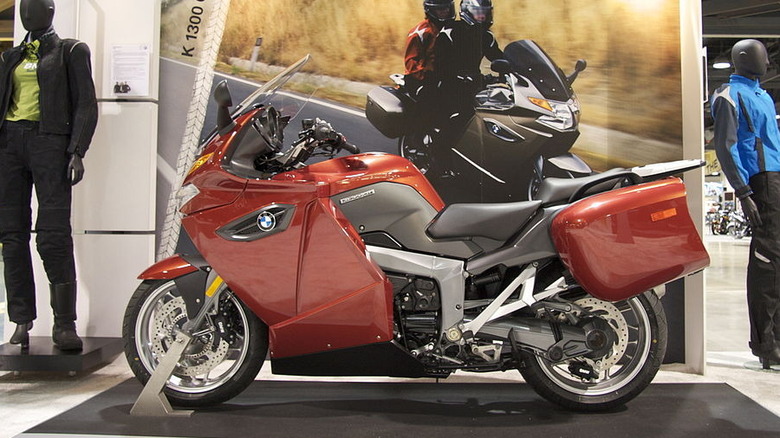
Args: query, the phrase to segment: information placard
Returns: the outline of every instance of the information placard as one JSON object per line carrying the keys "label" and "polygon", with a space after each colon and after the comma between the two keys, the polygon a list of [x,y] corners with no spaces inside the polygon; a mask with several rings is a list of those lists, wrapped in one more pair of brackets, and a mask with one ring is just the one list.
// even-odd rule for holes
{"label": "information placard", "polygon": [[150,45],[142,44],[140,45],[115,45],[112,49],[111,79],[112,89],[111,94],[116,97],[149,97],[150,71]]}

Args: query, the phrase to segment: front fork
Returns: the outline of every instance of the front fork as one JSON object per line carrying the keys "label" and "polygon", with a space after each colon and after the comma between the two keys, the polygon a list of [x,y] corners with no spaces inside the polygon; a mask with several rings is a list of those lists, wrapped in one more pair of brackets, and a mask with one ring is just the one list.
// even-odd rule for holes
{"label": "front fork", "polygon": [[227,290],[227,286],[223,279],[211,268],[206,281],[206,287],[202,298],[195,298],[196,302],[202,301],[200,309],[194,318],[190,318],[187,323],[185,323],[181,330],[193,336],[198,336],[201,334],[192,332],[201,326],[209,311],[216,306],[223,292]]}

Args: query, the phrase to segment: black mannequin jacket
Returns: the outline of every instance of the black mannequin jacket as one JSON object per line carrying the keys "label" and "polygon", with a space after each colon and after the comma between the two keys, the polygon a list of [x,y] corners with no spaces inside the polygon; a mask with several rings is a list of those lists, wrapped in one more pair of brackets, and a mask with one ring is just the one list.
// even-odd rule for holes
{"label": "black mannequin jacket", "polygon": [[[44,134],[70,135],[70,139],[67,153],[84,156],[90,144],[97,122],[97,106],[94,85],[91,72],[90,51],[86,44],[72,39],[61,39],[53,31],[40,38],[39,59],[37,74],[40,89],[39,104],[41,114],[39,131]],[[24,43],[8,50],[0,56],[0,122],[4,120],[8,110],[11,93],[13,71],[24,58]]]}

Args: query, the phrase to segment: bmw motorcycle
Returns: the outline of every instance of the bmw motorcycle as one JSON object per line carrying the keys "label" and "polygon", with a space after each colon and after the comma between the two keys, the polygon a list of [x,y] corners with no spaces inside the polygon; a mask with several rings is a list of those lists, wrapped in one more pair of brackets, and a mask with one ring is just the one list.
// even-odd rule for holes
{"label": "bmw motorcycle", "polygon": [[[706,267],[710,259],[689,216],[684,185],[676,178],[657,179],[702,164],[686,162],[613,170],[582,178],[542,179],[536,200],[506,203],[454,204],[447,206],[417,167],[399,155],[360,152],[328,123],[318,119],[303,119],[297,139],[284,151],[283,132],[291,119],[269,104],[272,95],[308,60],[306,56],[255,92],[231,114],[231,97],[224,82],[214,91],[219,108],[217,129],[205,142],[180,191],[182,225],[198,250],[159,261],[140,275],[141,283],[127,306],[123,324],[126,357],[136,377],[144,383],[170,364],[163,376],[164,393],[174,405],[199,407],[225,402],[247,388],[267,360],[275,374],[322,376],[385,376],[444,378],[458,370],[479,373],[519,369],[530,386],[551,402],[576,410],[602,410],[626,403],[645,389],[660,367],[668,341],[664,311],[653,288]],[[307,165],[309,158],[324,155],[327,160]],[[353,155],[335,156],[343,150]]]}
{"label": "bmw motorcycle", "polygon": [[[396,86],[382,86],[372,89],[367,96],[366,118],[385,136],[399,139],[399,154],[413,162],[437,188],[445,187],[451,179],[466,183],[458,185],[456,199],[489,202],[532,199],[544,176],[567,177],[590,175],[592,171],[586,163],[569,151],[579,135],[580,104],[572,87],[573,80],[587,67],[584,60],[577,61],[573,74],[566,76],[541,47],[531,40],[520,40],[509,44],[504,50],[504,58],[493,62],[490,68],[500,75],[475,96],[476,112],[457,137],[454,145],[442,145],[431,139],[431,126],[422,126],[427,119],[414,116],[418,108],[412,90],[407,90],[402,75],[390,75]],[[448,163],[451,169],[430,171],[438,163]],[[441,175],[456,176],[442,180]]]}
{"label": "bmw motorcycle", "polygon": [[729,219],[726,228],[726,233],[736,239],[741,239],[746,236],[750,236],[753,233],[749,222],[742,211],[734,210],[729,213]]}

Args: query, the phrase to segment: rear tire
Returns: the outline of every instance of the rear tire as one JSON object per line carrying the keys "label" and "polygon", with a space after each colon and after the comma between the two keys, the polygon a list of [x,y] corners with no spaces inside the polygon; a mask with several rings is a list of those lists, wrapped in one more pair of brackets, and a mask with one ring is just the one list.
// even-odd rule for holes
{"label": "rear tire", "polygon": [[617,356],[601,358],[605,361],[611,361],[615,363],[600,374],[598,378],[591,381],[572,375],[568,369],[568,361],[554,364],[541,357],[525,351],[521,352],[523,363],[520,370],[525,380],[540,395],[549,401],[572,410],[583,411],[598,411],[611,409],[624,404],[638,395],[649,385],[659,369],[665,354],[667,342],[667,331],[666,318],[661,302],[652,290],[618,303],[609,303],[590,297],[587,301],[596,304],[597,308],[610,310],[612,305],[623,317],[622,323],[614,324],[619,318],[611,318],[607,312],[605,319],[619,332],[625,333],[627,338],[623,348],[614,348],[612,354]]}
{"label": "rear tire", "polygon": [[[268,345],[267,327],[229,290],[224,292],[211,319],[218,322],[210,325],[205,323],[196,332],[200,331],[199,336],[194,337],[166,385],[164,391],[171,404],[189,407],[198,407],[219,404],[234,397],[244,390],[254,379],[262,366],[266,356]],[[164,355],[173,339],[172,332],[174,325],[181,327],[188,321],[184,303],[173,280],[143,281],[134,293],[126,309],[123,324],[123,338],[125,342],[125,354],[131,369],[141,383],[146,384],[159,361]],[[220,324],[227,328],[223,334],[217,328]]]}

